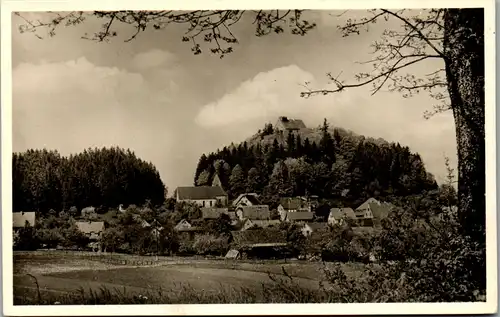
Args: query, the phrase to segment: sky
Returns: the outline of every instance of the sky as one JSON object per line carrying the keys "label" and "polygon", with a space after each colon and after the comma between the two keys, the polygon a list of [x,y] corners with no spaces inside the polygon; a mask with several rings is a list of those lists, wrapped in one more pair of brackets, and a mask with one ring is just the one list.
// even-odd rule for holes
{"label": "sky", "polygon": [[[234,142],[240,142],[254,134],[268,122],[274,123],[280,115],[303,119],[308,127],[319,126],[325,117],[333,125],[370,137],[379,138],[409,146],[412,151],[420,153],[427,168],[441,183],[446,175],[444,156],[450,157],[452,166],[456,166],[456,143],[452,113],[442,113],[426,121],[423,116],[425,110],[431,110],[435,101],[424,93],[412,98],[404,98],[396,92],[381,91],[372,96],[368,87],[350,89],[333,95],[300,98],[306,80],[312,88],[326,87],[326,73],[339,74],[349,82],[358,71],[371,71],[370,66],[358,63],[370,59],[371,44],[378,39],[384,27],[398,28],[400,24],[392,20],[372,25],[369,32],[343,38],[336,27],[350,17],[366,13],[353,11],[338,17],[341,12],[312,11],[303,16],[318,23],[316,28],[303,37],[286,33],[257,37],[251,20],[243,19],[231,30],[240,42],[234,45],[234,52],[221,59],[205,50],[201,55],[192,55],[190,43],[180,41],[186,30],[186,25],[172,25],[162,30],[147,30],[128,43],[124,41],[134,31],[126,26],[117,26],[118,36],[105,43],[82,39],[82,34],[98,31],[103,22],[92,18],[77,26],[59,28],[54,37],[46,37],[44,31],[36,33],[44,37],[40,39],[29,33],[20,34],[17,30],[23,20],[13,15],[12,53],[13,71],[13,151],[17,152],[32,148],[56,149],[63,155],[80,152],[89,147],[117,146],[133,150],[139,158],[153,163],[159,170],[162,180],[171,192],[178,186],[192,185],[195,169],[200,156]],[[415,71],[430,73],[441,67],[435,63],[420,63]],[[26,18],[45,21],[52,16],[46,13],[22,13]]]}

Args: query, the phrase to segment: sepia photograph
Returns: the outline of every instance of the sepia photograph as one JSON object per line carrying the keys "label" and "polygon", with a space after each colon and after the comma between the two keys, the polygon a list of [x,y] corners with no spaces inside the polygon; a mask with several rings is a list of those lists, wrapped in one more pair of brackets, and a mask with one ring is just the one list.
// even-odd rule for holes
{"label": "sepia photograph", "polygon": [[15,315],[241,314],[427,313],[495,313],[497,308],[494,1],[458,1],[452,9],[449,2],[434,1],[435,7],[420,7],[412,0],[405,9],[393,3],[361,1],[356,5],[312,1],[310,8],[288,9],[260,1],[252,10],[235,4],[192,4],[173,9],[159,3],[109,5],[72,1],[62,4],[2,3],[2,205],[3,291],[4,314]]}

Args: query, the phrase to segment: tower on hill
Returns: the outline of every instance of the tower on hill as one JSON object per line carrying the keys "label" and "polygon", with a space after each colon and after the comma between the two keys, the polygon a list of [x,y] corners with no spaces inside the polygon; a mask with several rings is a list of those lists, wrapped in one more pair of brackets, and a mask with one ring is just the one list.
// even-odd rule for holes
{"label": "tower on hill", "polygon": [[292,119],[285,116],[280,116],[277,121],[275,125],[275,129],[279,131],[290,132],[294,131],[298,131],[301,129],[305,129],[306,127],[303,121],[299,119]]}

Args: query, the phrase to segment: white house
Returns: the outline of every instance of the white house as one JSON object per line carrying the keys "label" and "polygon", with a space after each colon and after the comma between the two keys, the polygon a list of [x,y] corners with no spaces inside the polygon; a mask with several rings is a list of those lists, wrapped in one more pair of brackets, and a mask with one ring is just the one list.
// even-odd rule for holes
{"label": "white house", "polygon": [[195,186],[191,187],[178,187],[176,190],[176,202],[190,202],[198,204],[201,207],[207,207],[226,206],[228,202],[228,197],[226,192],[219,186]]}
{"label": "white house", "polygon": [[254,193],[243,193],[245,194],[241,194],[232,202],[232,206],[235,208],[242,206],[248,206],[261,205],[261,203],[258,197],[258,194]]}

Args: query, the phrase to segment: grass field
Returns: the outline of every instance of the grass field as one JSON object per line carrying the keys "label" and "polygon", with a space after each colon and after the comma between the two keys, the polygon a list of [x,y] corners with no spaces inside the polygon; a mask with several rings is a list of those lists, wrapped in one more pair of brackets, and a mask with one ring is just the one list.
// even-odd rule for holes
{"label": "grass field", "polygon": [[[56,298],[81,291],[98,291],[105,289],[113,293],[130,296],[138,294],[172,299],[181,298],[180,294],[188,289],[194,294],[220,296],[221,292],[239,292],[240,301],[246,301],[240,287],[245,287],[245,292],[255,297],[247,300],[263,302],[263,286],[271,283],[268,273],[282,274],[283,267],[302,287],[313,290],[318,288],[322,274],[323,264],[310,262],[294,261],[231,261],[208,259],[161,257],[151,266],[151,257],[137,257],[125,255],[98,256],[75,253],[74,254],[55,251],[45,251],[43,252],[26,252],[14,254],[14,292],[15,304],[23,304],[35,302],[38,296],[34,276],[39,284],[40,294],[44,299]],[[343,271],[352,276],[362,274],[363,270],[362,265],[346,264]],[[192,303],[205,300],[193,296]],[[130,265],[130,263],[150,263],[145,265]],[[122,260],[127,259],[129,264],[124,266]],[[109,258],[116,260],[110,264]]]}

